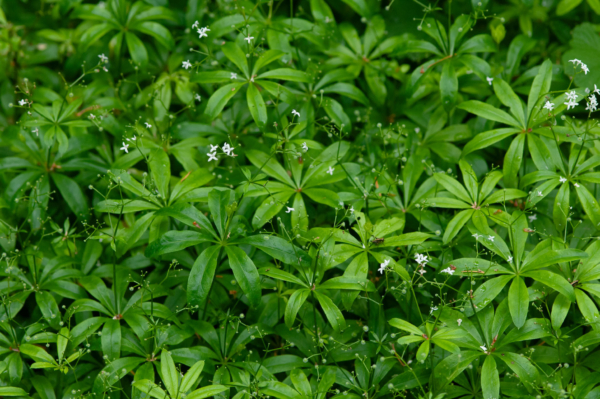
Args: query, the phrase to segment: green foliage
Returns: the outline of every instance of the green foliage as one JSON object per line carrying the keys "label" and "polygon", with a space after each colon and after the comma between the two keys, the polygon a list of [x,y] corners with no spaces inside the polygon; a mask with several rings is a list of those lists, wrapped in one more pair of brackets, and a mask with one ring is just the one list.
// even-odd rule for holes
{"label": "green foliage", "polygon": [[600,128],[595,118],[600,92],[600,0],[459,0],[428,3],[405,0],[307,0],[293,1],[109,0],[105,2],[0,0],[0,300],[0,395],[41,399],[109,398],[114,399],[386,398],[597,398],[600,394],[600,239]]}

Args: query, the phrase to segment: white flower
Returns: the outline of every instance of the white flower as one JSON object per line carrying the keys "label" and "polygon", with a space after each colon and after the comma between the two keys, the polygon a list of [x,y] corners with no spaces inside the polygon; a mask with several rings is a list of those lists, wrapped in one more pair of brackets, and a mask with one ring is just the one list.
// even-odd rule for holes
{"label": "white flower", "polygon": [[101,62],[105,63],[108,62],[108,57],[103,54],[101,54],[97,56],[99,57]]}
{"label": "white flower", "polygon": [[37,134],[35,135],[39,137],[39,130],[37,127],[33,130],[32,131],[32,132]]}
{"label": "white flower", "polygon": [[330,174],[332,176],[335,169],[336,168],[332,168],[331,165],[326,173]]}
{"label": "white flower", "polygon": [[581,62],[581,61],[577,59],[572,59],[574,60],[569,60],[569,62],[571,62],[575,65],[573,66],[580,64]]}
{"label": "white flower", "polygon": [[249,34],[248,37],[244,38],[244,40],[246,40],[249,44],[254,38],[255,37],[251,37]]}
{"label": "white flower", "polygon": [[476,233],[472,235],[477,241],[481,236],[482,235],[480,235]]}
{"label": "white flower", "polygon": [[201,100],[201,96],[199,94],[195,94],[195,99],[200,102]]}
{"label": "white flower", "polygon": [[457,319],[457,323],[459,327],[460,325],[461,327],[462,319]]}
{"label": "white flower", "polygon": [[539,189],[537,192],[537,195],[541,197],[542,195],[543,197],[543,194]]}
{"label": "white flower", "polygon": [[532,222],[535,220],[537,220],[537,215],[535,214],[531,214],[533,215],[528,216],[529,221]]}
{"label": "white flower", "polygon": [[581,66],[582,69],[587,76],[588,71],[589,73],[589,67],[588,69],[587,65],[582,63]]}
{"label": "white flower", "polygon": [[564,103],[566,106],[567,104],[567,110],[571,110],[569,109],[576,107],[578,104],[579,103],[573,100],[569,100],[569,101]]}
{"label": "white flower", "polygon": [[577,183],[574,183],[574,186],[578,188],[579,187],[581,186]]}
{"label": "white flower", "polygon": [[546,103],[543,108],[548,110],[551,111],[554,109],[555,105],[549,101],[546,101]]}
{"label": "white flower", "polygon": [[125,140],[130,141],[135,141],[136,140],[136,136],[134,136],[130,139],[128,138]]}
{"label": "white flower", "polygon": [[380,264],[380,268],[378,269],[381,274],[383,274],[390,262],[390,260],[388,259],[386,260],[384,260],[384,262]]}
{"label": "white flower", "polygon": [[489,235],[488,238],[489,241],[493,242],[495,237],[491,235]]}
{"label": "white flower", "polygon": [[420,265],[423,265],[428,263],[428,258],[427,256],[422,254],[417,253],[415,254],[415,258],[416,262]]}
{"label": "white flower", "polygon": [[187,69],[192,67],[192,65],[189,61],[188,59],[187,61],[183,61],[182,66],[184,68],[187,70]]}
{"label": "white flower", "polygon": [[441,270],[441,273],[446,273],[450,275],[453,275],[455,271],[456,270],[452,270],[449,266],[448,268]]}
{"label": "white flower", "polygon": [[237,73],[233,73],[232,71],[230,78],[230,79],[234,80],[232,79],[237,79]]}
{"label": "white flower", "polygon": [[432,307],[431,306],[430,313],[431,315],[433,312],[438,310],[438,307],[434,307],[436,306]]}
{"label": "white flower", "polygon": [[292,109],[292,114],[298,117],[300,117],[300,113],[294,109],[293,111]]}
{"label": "white flower", "polygon": [[211,30],[207,28],[209,27],[204,27],[199,29],[198,30],[199,38],[206,37],[207,37],[207,33],[205,33]]}
{"label": "white flower", "polygon": [[352,214],[355,212],[354,207],[353,209],[353,205],[349,210],[351,213]]}
{"label": "white flower", "polygon": [[421,275],[422,275],[426,273],[427,271],[423,268],[418,271]]}
{"label": "white flower", "polygon": [[306,142],[303,142],[302,145],[303,152],[304,150],[305,152],[309,150],[308,146],[307,146]]}
{"label": "white flower", "polygon": [[489,85],[491,86],[494,79],[495,78],[490,77],[486,77],[486,79]]}
{"label": "white flower", "polygon": [[292,213],[290,212],[295,211],[295,209],[290,207],[287,207],[287,209],[286,213]]}
{"label": "white flower", "polygon": [[152,128],[152,125],[147,122],[144,123],[146,128],[148,129]]}
{"label": "white flower", "polygon": [[199,24],[199,23],[198,21],[194,21],[196,22],[192,25],[192,29],[194,29],[198,28]]}
{"label": "white flower", "polygon": [[26,105],[27,104],[27,100],[26,100],[22,99],[24,100],[19,100],[19,105],[22,106]]}
{"label": "white flower", "polygon": [[212,153],[208,152],[205,154],[208,155],[208,162],[215,160],[215,161],[219,159],[218,157],[217,159],[217,153],[215,152]]}
{"label": "white flower", "polygon": [[561,176],[559,178],[560,183],[564,183],[568,181],[567,180],[565,177]]}
{"label": "white flower", "polygon": [[219,147],[218,145],[214,145],[214,146],[211,144],[209,144],[211,148],[210,152],[216,152],[216,151]]}
{"label": "white flower", "polygon": [[600,94],[600,89],[597,88],[596,84],[594,84],[594,93]]}
{"label": "white flower", "polygon": [[597,100],[594,94],[592,94],[588,99],[588,106],[587,104],[586,110],[590,110],[588,111],[593,112],[597,110],[598,104]]}
{"label": "white flower", "polygon": [[566,92],[565,95],[567,100],[575,100],[579,97],[578,96],[574,90],[570,92]]}
{"label": "white flower", "polygon": [[123,141],[122,145],[123,143],[123,147],[120,148],[120,150],[124,150],[127,154],[128,152],[128,150],[129,144],[125,144]]}
{"label": "white flower", "polygon": [[510,255],[507,260],[509,263],[512,263],[513,259],[512,255],[511,257]]}
{"label": "white flower", "polygon": [[480,348],[485,352],[487,352],[487,347],[484,345],[480,346]]}
{"label": "white flower", "polygon": [[96,118],[94,114],[90,114],[89,117],[89,118],[93,120],[94,119]]}
{"label": "white flower", "polygon": [[234,147],[232,147],[227,143],[225,143],[222,147],[223,151],[229,156],[231,156],[231,153],[234,149]]}

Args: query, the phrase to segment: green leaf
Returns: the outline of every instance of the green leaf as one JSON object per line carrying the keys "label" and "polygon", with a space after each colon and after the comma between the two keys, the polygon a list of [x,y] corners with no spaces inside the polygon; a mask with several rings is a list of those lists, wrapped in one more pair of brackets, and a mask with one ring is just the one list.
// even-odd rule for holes
{"label": "green leaf", "polygon": [[499,375],[494,358],[491,356],[486,356],[482,369],[481,374],[481,381],[483,397],[485,399],[496,399],[500,398],[500,384]]}
{"label": "green leaf", "polygon": [[248,64],[247,59],[243,50],[236,44],[232,42],[229,42],[221,47],[224,55],[233,63],[234,63],[248,80],[250,77]]}
{"label": "green leaf", "polygon": [[508,303],[513,322],[517,328],[521,328],[525,323],[528,311],[529,303],[529,296],[527,288],[522,278],[516,277],[513,281],[509,289],[508,296]]}
{"label": "green leaf", "polygon": [[552,63],[550,60],[546,60],[541,65],[531,87],[528,98],[528,120],[531,120],[535,115],[533,110],[537,108],[541,109],[543,102],[544,96],[549,92],[552,81]]}
{"label": "green leaf", "polygon": [[294,292],[290,297],[286,306],[284,317],[285,323],[288,328],[292,328],[296,318],[298,312],[310,294],[310,289],[299,289]]}
{"label": "green leaf", "polygon": [[204,112],[208,117],[211,120],[215,119],[222,111],[229,101],[239,90],[245,83],[238,83],[236,82],[223,86],[213,93],[208,102]]}
{"label": "green leaf", "polygon": [[525,273],[521,274],[526,277],[530,277],[555,290],[559,292],[563,295],[567,297],[571,302],[575,302],[576,300],[575,294],[572,285],[565,279],[561,276],[557,274],[547,270],[536,270],[533,272]]}
{"label": "green leaf", "polygon": [[494,121],[520,128],[524,127],[517,121],[517,120],[507,113],[489,104],[474,100],[470,100],[462,103],[457,106],[459,108],[488,120]]}
{"label": "green leaf", "polygon": [[178,231],[172,230],[160,236],[157,240],[150,243],[145,251],[145,255],[150,258],[156,257],[168,253],[175,252],[210,240],[203,234],[197,232],[185,230],[186,231]]}
{"label": "green leaf", "polygon": [[273,69],[258,75],[257,79],[271,79],[284,80],[292,82],[301,82],[308,83],[308,77],[305,72],[299,71],[295,69],[287,68],[281,68],[277,69]]}
{"label": "green leaf", "polygon": [[78,184],[72,179],[62,174],[56,173],[51,174],[53,180],[57,187],[59,192],[78,219],[87,219],[89,211],[88,212],[87,200]]}
{"label": "green leaf", "polygon": [[205,249],[196,260],[193,265],[188,278],[187,291],[187,299],[190,306],[196,306],[202,310],[205,305],[207,300],[212,286],[215,273],[217,268],[217,264],[220,252],[220,246],[214,245]]}
{"label": "green leaf", "polygon": [[319,302],[329,322],[335,331],[337,332],[346,328],[346,322],[341,312],[337,306],[333,302],[329,297],[322,294],[317,291],[313,291],[316,298]]}
{"label": "green leaf", "polygon": [[268,117],[267,112],[266,106],[262,96],[259,91],[253,83],[250,83],[248,87],[247,94],[247,100],[249,109],[252,116],[259,128],[263,128],[267,122]]}
{"label": "green leaf", "polygon": [[127,32],[126,31],[125,35],[127,46],[130,54],[134,62],[144,68],[148,65],[148,54],[146,49],[142,41],[134,34]]}
{"label": "green leaf", "polygon": [[449,112],[454,106],[457,99],[458,87],[458,79],[452,62],[448,61],[444,63],[440,80],[440,93],[443,107]]}
{"label": "green leaf", "polygon": [[416,335],[420,336],[424,333],[423,332],[415,326],[408,322],[404,320],[396,318],[389,320],[389,322],[388,322],[391,326]]}
{"label": "green leaf", "polygon": [[172,398],[176,398],[178,396],[179,380],[179,375],[175,367],[175,365],[171,355],[167,350],[163,349],[161,353],[161,374],[162,380],[169,393]]}
{"label": "green leaf", "polygon": [[101,341],[103,354],[108,357],[108,361],[112,361],[120,357],[121,345],[121,338],[122,340],[120,321],[111,319],[105,322],[102,332]]}
{"label": "green leaf", "polygon": [[162,148],[156,148],[150,152],[149,159],[149,165],[152,178],[158,189],[158,192],[165,201],[169,198],[169,184],[171,175],[170,162],[168,155]]}
{"label": "green leaf", "polygon": [[510,86],[503,79],[496,78],[493,82],[493,87],[496,94],[502,103],[506,106],[510,108],[512,114],[519,122],[521,127],[525,128],[526,126],[525,117],[522,103],[520,99],[514,92]]}
{"label": "green leaf", "polygon": [[477,150],[488,147],[510,136],[520,132],[520,129],[506,128],[502,128],[481,133],[477,135],[463,147],[462,156],[465,156],[470,153]]}
{"label": "green leaf", "polygon": [[228,218],[228,214],[227,209],[229,203],[230,197],[230,192],[228,191],[213,189],[208,195],[208,203],[211,213],[212,218],[221,237],[224,238],[226,234],[225,230]]}
{"label": "green leaf", "polygon": [[238,247],[230,246],[226,246],[225,249],[229,259],[230,266],[239,285],[249,300],[250,306],[255,307],[259,306],[261,299],[261,295],[260,276],[253,262],[243,250]]}

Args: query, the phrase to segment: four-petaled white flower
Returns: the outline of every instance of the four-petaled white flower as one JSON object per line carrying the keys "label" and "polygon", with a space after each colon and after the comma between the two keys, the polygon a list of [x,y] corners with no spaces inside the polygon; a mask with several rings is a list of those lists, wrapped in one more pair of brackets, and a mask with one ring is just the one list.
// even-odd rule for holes
{"label": "four-petaled white flower", "polygon": [[147,122],[143,123],[145,124],[145,127],[149,129],[152,128],[152,125]]}
{"label": "four-petaled white flower", "polygon": [[309,150],[308,146],[307,146],[306,142],[303,142],[302,145],[303,152],[304,150],[305,152]]}
{"label": "four-petaled white flower", "polygon": [[458,326],[461,326],[462,322],[462,319],[457,319],[457,322]]}
{"label": "four-petaled white flower", "polygon": [[90,114],[89,117],[89,118],[93,120],[94,119],[96,118],[94,114]]}
{"label": "four-petaled white flower", "polygon": [[201,96],[199,94],[195,94],[195,99],[200,102],[201,100]]}
{"label": "four-petaled white flower", "polygon": [[431,306],[430,313],[431,315],[433,312],[438,310],[438,307],[434,307],[436,306],[432,307]]}
{"label": "four-petaled white flower", "polygon": [[565,177],[561,176],[559,178],[560,183],[564,183],[568,181],[567,180]]}
{"label": "four-petaled white flower", "polygon": [[454,270],[449,267],[440,271],[442,272],[440,273],[447,273],[445,274],[453,275],[455,271],[456,270]]}
{"label": "four-petaled white flower", "polygon": [[187,69],[192,67],[192,65],[189,61],[188,59],[187,61],[183,61],[182,66],[183,68],[187,70]]}
{"label": "four-petaled white flower", "polygon": [[549,101],[546,101],[546,102],[543,108],[548,110],[551,111],[554,109],[555,105]]}
{"label": "four-petaled white flower", "polygon": [[594,84],[594,90],[593,92],[597,94],[600,94],[600,88],[599,90],[596,84]]}
{"label": "four-petaled white flower", "polygon": [[211,30],[207,28],[209,27],[205,27],[198,29],[199,38],[206,37],[208,36],[206,32],[210,31]]}
{"label": "four-petaled white flower", "polygon": [[542,195],[543,197],[543,194],[539,189],[537,192],[537,195],[541,197]]}
{"label": "four-petaled white flower", "polygon": [[588,99],[588,104],[586,108],[586,110],[591,111],[589,112],[594,112],[597,110],[598,104],[597,100],[594,94],[592,94]]}
{"label": "four-petaled white flower", "polygon": [[213,160],[217,161],[218,159],[216,155],[216,152],[211,152],[213,153],[208,152],[210,153],[207,153],[208,157],[209,157],[208,162],[211,162]]}
{"label": "four-petaled white flower", "polygon": [[230,76],[230,79],[237,79],[237,73],[233,73],[233,71]]}
{"label": "four-petaled white flower", "polygon": [[216,151],[219,147],[219,145],[215,145],[209,144],[211,148],[210,152],[216,152]]}
{"label": "four-petaled white flower", "polygon": [[232,147],[227,143],[225,143],[222,147],[223,151],[229,156],[231,156],[231,154],[234,149],[234,147]]}
{"label": "four-petaled white flower", "polygon": [[537,220],[537,215],[535,214],[531,214],[533,215],[528,216],[529,221],[532,222],[535,220]]}
{"label": "four-petaled white flower", "polygon": [[416,253],[415,255],[415,259],[416,261],[419,265],[423,265],[428,263],[428,256],[422,254]]}
{"label": "four-petaled white flower", "polygon": [[353,209],[353,205],[349,210],[351,213],[352,214],[355,212],[354,207]]}
{"label": "four-petaled white flower", "polygon": [[382,263],[380,264],[380,268],[378,269],[381,274],[383,274],[390,262],[390,261],[391,260],[387,259]]}
{"label": "four-petaled white flower", "polygon": [[582,63],[581,66],[582,69],[587,76],[588,71],[589,73],[589,67],[588,69],[587,65]]}
{"label": "four-petaled white flower", "polygon": [[249,43],[255,38],[253,36],[252,38],[249,34],[247,38],[246,36],[244,39],[245,40]]}
{"label": "four-petaled white flower", "polygon": [[512,263],[513,259],[512,255],[511,257],[510,255],[507,260],[509,263]]}
{"label": "four-petaled white flower", "polygon": [[330,165],[329,168],[326,173],[330,174],[332,176],[335,169],[336,168],[332,168]]}
{"label": "four-petaled white flower", "polygon": [[422,275],[426,273],[427,271],[423,268],[421,268],[418,272]]}
{"label": "four-petaled white flower", "polygon": [[567,110],[569,110],[576,107],[578,104],[579,103],[573,100],[569,100],[569,101],[564,103],[566,106],[567,104]]}
{"label": "four-petaled white flower", "polygon": [[39,136],[39,130],[37,127],[31,131],[34,133],[36,133],[36,136],[40,137]]}
{"label": "four-petaled white flower", "polygon": [[290,207],[287,207],[287,209],[286,213],[292,213],[290,212],[295,211],[295,209]]}
{"label": "four-petaled white flower", "polygon": [[492,83],[494,79],[495,78],[490,77],[486,77],[486,79],[489,85],[492,85]]}
{"label": "four-petaled white flower", "polygon": [[581,186],[577,183],[574,183],[574,186],[578,188],[579,187]]}
{"label": "four-petaled white flower", "polygon": [[489,235],[488,238],[489,241],[493,242],[495,237],[491,235]]}
{"label": "four-petaled white flower", "polygon": [[130,139],[131,138],[126,138],[126,141],[135,141],[136,140],[136,136],[134,136]]}
{"label": "four-petaled white flower", "polygon": [[99,57],[101,62],[105,63],[108,62],[108,57],[103,54],[101,54],[97,56]]}
{"label": "four-petaled white flower", "polygon": [[27,104],[27,100],[26,100],[22,99],[24,100],[19,100],[19,105],[22,106],[26,105]]}
{"label": "four-petaled white flower", "polygon": [[482,235],[480,235],[476,233],[472,235],[477,241],[481,236]]}
{"label": "four-petaled white flower", "polygon": [[199,24],[199,21],[195,21],[193,25],[192,24],[192,29],[194,29],[198,28]]}
{"label": "four-petaled white flower", "polygon": [[300,113],[294,109],[293,111],[292,109],[292,114],[298,117],[300,117]]}
{"label": "four-petaled white flower", "polygon": [[487,352],[487,347],[484,345],[480,346],[480,348],[485,352]]}
{"label": "four-petaled white flower", "polygon": [[128,150],[129,144],[125,144],[123,141],[122,145],[123,143],[123,147],[120,148],[120,150],[124,150],[127,154],[128,152]]}
{"label": "four-petaled white flower", "polygon": [[567,100],[576,100],[578,97],[577,93],[573,90],[570,92],[566,92],[565,95]]}

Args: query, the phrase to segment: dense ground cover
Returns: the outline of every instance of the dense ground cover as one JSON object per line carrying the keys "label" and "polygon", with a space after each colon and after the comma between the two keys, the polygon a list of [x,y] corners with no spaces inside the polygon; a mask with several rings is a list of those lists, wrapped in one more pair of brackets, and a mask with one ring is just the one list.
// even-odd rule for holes
{"label": "dense ground cover", "polygon": [[592,399],[600,396],[599,241],[600,130],[595,118],[600,92],[600,2],[596,0],[436,1],[318,0],[240,1],[164,0],[85,2],[78,0],[0,0],[0,387],[0,395],[40,398],[175,399],[275,397],[280,398],[559,398]]}

